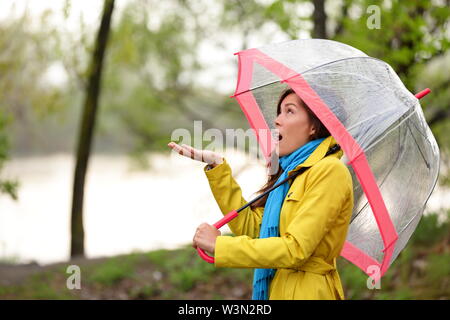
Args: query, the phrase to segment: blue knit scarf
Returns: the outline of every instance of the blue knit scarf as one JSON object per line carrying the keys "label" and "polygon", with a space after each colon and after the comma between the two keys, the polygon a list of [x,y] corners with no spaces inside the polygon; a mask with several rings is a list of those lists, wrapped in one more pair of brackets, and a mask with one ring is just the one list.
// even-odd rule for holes
{"label": "blue knit scarf", "polygon": [[[279,220],[282,204],[289,189],[289,184],[286,182],[269,193],[264,209],[262,223],[259,238],[279,237]],[[283,171],[276,183],[278,183],[287,177],[289,171],[294,169],[306,160],[325,138],[312,140],[288,155],[280,157],[279,163]],[[253,283],[253,300],[268,300],[268,294],[269,284],[275,273],[276,269],[255,269]]]}

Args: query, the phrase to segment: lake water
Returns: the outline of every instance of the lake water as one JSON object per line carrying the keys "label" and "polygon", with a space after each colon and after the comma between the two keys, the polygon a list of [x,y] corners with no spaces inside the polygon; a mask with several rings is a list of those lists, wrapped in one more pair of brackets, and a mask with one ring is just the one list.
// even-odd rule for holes
{"label": "lake water", "polygon": [[[135,170],[127,156],[108,156],[94,155],[90,161],[86,180],[84,209],[85,249],[87,257],[109,256],[124,253],[162,248],[174,248],[191,242],[196,227],[203,222],[213,223],[220,219],[222,215],[213,197],[203,170],[204,164],[178,155],[150,155],[151,170]],[[35,261],[42,264],[64,261],[69,258],[69,239],[73,176],[75,161],[69,153],[51,156],[11,159],[2,172],[2,176],[16,178],[20,181],[19,198],[17,202],[4,195],[0,196],[0,260],[19,262]],[[238,172],[246,164],[245,170],[236,177],[243,190],[244,197],[249,200],[264,182],[265,170],[262,164],[257,162],[252,164],[246,156],[235,152],[225,154],[234,172]],[[229,231],[226,225],[221,231]]]}
{"label": "lake water", "polygon": [[[134,170],[127,156],[109,156],[95,155],[90,159],[85,191],[84,213],[85,237],[85,248],[87,257],[97,257],[164,248],[168,249],[191,243],[195,228],[202,222],[214,223],[221,218],[221,214],[211,192],[203,170],[204,164],[173,154],[169,155],[155,154],[148,157],[152,167],[147,170]],[[69,153],[42,157],[19,158],[10,160],[2,172],[2,176],[16,178],[20,181],[19,201],[15,202],[5,195],[0,196],[0,261],[25,262],[35,261],[41,264],[65,261],[69,258],[69,249],[70,211],[72,195],[72,183],[75,159]],[[225,155],[233,170],[247,200],[253,198],[255,192],[264,184],[266,172],[261,162],[252,161],[242,153],[228,151]],[[437,210],[442,207],[450,207],[450,193],[437,188],[428,202],[427,211]],[[228,227],[224,226],[221,231],[229,231]]]}

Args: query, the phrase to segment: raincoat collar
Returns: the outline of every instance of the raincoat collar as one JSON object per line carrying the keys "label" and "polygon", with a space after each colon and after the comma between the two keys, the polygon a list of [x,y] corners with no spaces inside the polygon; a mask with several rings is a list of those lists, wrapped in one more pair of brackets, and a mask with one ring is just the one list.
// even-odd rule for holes
{"label": "raincoat collar", "polygon": [[[289,176],[292,172],[299,170],[302,167],[310,167],[312,166],[319,161],[324,158],[325,155],[329,149],[330,148],[337,144],[336,140],[331,136],[329,136],[323,141],[304,162],[300,164],[294,169],[288,172]],[[339,159],[343,156],[343,152],[342,149],[337,152],[331,155],[329,155]]]}

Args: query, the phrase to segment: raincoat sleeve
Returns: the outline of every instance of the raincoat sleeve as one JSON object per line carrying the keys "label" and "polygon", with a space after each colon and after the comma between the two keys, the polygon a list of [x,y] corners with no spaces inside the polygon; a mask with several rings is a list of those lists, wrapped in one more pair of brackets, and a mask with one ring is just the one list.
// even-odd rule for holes
{"label": "raincoat sleeve", "polygon": [[215,267],[255,268],[296,268],[301,266],[312,254],[324,236],[337,218],[343,206],[350,198],[352,190],[352,183],[351,176],[344,164],[339,161],[320,161],[307,171],[304,194],[300,200],[302,204],[297,208],[291,223],[286,227],[286,232],[279,237],[273,237],[261,239],[252,239],[246,236],[231,237],[227,236],[218,236],[216,240],[215,253]]}
{"label": "raincoat sleeve", "polygon": [[[223,215],[225,215],[231,211],[239,208],[248,202],[242,197],[242,192],[240,187],[232,176],[231,169],[225,158],[224,162],[209,170],[204,169],[207,178],[214,197]],[[241,211],[237,217],[228,223],[231,231],[236,235],[245,235],[251,238],[258,237],[259,233],[260,225],[262,221],[263,207],[259,207],[254,210],[249,207]]]}

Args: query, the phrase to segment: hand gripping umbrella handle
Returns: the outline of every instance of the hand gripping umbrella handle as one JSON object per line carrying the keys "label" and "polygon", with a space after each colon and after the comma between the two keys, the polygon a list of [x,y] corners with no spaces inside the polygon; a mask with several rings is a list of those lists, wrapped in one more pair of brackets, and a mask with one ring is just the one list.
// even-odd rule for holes
{"label": "hand gripping umbrella handle", "polygon": [[[224,225],[226,224],[238,216],[238,211],[234,210],[227,214],[220,220],[214,224],[212,225],[218,229],[219,229]],[[205,260],[206,262],[210,263],[214,263],[214,257],[212,257],[206,254],[204,250],[198,247],[197,246],[197,251],[201,258]]]}

